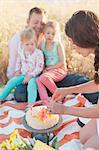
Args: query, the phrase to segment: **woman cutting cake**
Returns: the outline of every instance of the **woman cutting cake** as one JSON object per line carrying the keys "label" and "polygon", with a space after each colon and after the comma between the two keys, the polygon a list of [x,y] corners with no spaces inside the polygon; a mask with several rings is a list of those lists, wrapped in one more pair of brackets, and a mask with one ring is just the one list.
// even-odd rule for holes
{"label": "woman cutting cake", "polygon": [[94,150],[99,150],[99,107],[99,103],[96,105],[90,108],[83,108],[71,107],[65,106],[62,104],[57,103],[57,101],[61,101],[66,95],[74,93],[85,93],[98,92],[99,90],[99,26],[98,28],[99,23],[98,18],[93,12],[89,11],[79,11],[73,14],[73,15],[66,24],[65,27],[65,32],[68,37],[69,41],[75,46],[75,50],[79,53],[85,57],[89,55],[91,53],[95,54],[94,65],[95,71],[94,76],[94,80],[80,85],[67,88],[60,88],[56,90],[52,97],[52,101],[50,105],[48,106],[51,112],[51,113],[60,114],[64,114],[76,116],[80,117],[93,118],[90,122],[83,127],[80,132],[80,138],[81,142],[84,146],[83,149],[92,148],[94,148]]}

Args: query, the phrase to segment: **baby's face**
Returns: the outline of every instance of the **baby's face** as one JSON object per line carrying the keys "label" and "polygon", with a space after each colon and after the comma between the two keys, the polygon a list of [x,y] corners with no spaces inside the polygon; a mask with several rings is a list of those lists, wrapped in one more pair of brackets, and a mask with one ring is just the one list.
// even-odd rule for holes
{"label": "baby's face", "polygon": [[23,46],[24,44],[25,51],[30,52],[30,53],[33,52],[36,46],[36,44],[33,39],[28,40],[24,41]]}
{"label": "baby's face", "polygon": [[44,33],[45,37],[45,39],[49,41],[53,41],[55,37],[55,30],[51,27],[47,27]]}

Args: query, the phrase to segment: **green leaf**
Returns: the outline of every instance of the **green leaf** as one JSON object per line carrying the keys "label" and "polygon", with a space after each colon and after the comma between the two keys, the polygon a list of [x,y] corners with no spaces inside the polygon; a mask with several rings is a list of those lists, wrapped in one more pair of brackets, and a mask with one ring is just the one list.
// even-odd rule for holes
{"label": "green leaf", "polygon": [[60,149],[59,148],[58,142],[58,138],[57,137],[55,138],[54,139],[52,143],[52,147],[56,150]]}
{"label": "green leaf", "polygon": [[26,150],[32,150],[32,146],[28,143],[27,144],[26,140],[23,140],[25,139],[21,137],[21,139],[26,146]]}

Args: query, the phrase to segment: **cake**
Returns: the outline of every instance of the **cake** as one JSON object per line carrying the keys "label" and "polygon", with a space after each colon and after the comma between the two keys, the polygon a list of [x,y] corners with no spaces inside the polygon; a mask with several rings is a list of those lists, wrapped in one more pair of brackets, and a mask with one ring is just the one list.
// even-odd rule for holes
{"label": "cake", "polygon": [[46,106],[34,106],[36,107],[31,107],[26,113],[26,121],[28,125],[28,126],[33,127],[31,128],[39,130],[48,129],[54,126],[58,123],[59,119],[59,115],[55,114],[49,114]]}

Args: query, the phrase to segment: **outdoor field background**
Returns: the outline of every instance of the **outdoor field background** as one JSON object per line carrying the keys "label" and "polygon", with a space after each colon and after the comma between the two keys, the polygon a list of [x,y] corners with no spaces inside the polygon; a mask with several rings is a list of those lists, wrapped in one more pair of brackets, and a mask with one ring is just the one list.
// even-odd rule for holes
{"label": "outdoor field background", "polygon": [[78,54],[74,51],[72,45],[69,44],[64,32],[64,27],[65,23],[69,18],[75,11],[84,9],[85,10],[90,10],[94,12],[99,16],[99,0],[0,0],[0,86],[1,86],[6,83],[7,79],[6,75],[6,71],[8,63],[8,42],[14,34],[16,32],[21,30],[26,24],[26,18],[27,20],[29,10],[33,7],[37,6],[42,8],[46,10],[48,18],[48,20],[52,19],[56,20],[60,23],[62,34],[62,39],[65,49],[66,59],[68,66],[69,70],[72,72],[78,72],[82,74],[86,74],[87,75],[92,79],[94,70],[93,65],[94,56],[92,55],[91,55],[86,58],[84,58]]}

